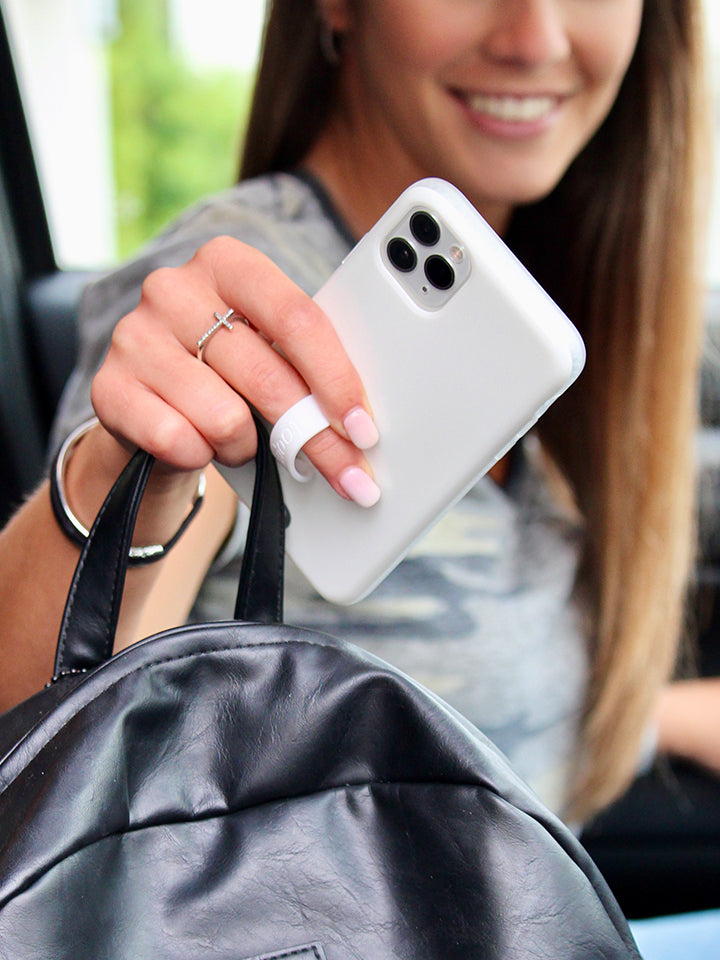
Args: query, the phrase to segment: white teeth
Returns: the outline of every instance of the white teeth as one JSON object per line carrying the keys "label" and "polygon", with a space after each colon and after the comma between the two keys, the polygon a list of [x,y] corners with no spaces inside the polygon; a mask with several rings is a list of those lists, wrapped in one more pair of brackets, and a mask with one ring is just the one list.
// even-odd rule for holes
{"label": "white teeth", "polygon": [[546,96],[524,97],[476,95],[468,97],[468,104],[474,110],[504,120],[512,122],[528,122],[540,119],[554,108],[557,102],[556,98]]}

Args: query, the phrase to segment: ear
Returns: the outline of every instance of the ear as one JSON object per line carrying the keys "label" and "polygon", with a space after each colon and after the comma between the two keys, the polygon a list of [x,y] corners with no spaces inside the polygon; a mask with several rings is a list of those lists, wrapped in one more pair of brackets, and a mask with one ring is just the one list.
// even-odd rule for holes
{"label": "ear", "polygon": [[347,0],[316,0],[316,7],[319,18],[323,21],[327,28],[334,33],[341,34],[347,31],[350,25],[350,17]]}

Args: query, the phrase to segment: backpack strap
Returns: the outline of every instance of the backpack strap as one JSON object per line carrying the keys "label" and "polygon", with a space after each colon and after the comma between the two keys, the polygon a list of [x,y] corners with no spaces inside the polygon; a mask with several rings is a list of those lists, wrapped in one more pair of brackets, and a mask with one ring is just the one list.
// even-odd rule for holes
{"label": "backpack strap", "polygon": [[[153,456],[139,450],[129,462],[113,486],[98,514],[79,559],[68,595],[59,634],[53,680],[65,674],[92,669],[111,658],[119,615],[130,547],[137,514],[154,461]],[[250,522],[244,555],[235,610],[235,619],[267,623],[282,623],[283,610],[284,542],[286,515],[276,463],[270,452],[267,431],[258,416],[254,414],[258,437],[255,482]]]}
{"label": "backpack strap", "polygon": [[285,533],[290,517],[284,502],[277,462],[271,451],[267,429],[257,414],[253,411],[258,437],[255,465],[255,478],[250,518],[234,613],[235,620],[250,622],[283,623],[283,610]]}

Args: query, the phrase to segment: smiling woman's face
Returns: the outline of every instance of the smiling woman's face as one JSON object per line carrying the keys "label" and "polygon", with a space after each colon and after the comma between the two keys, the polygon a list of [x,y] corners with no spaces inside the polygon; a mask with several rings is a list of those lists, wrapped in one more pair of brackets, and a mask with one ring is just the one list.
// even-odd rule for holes
{"label": "smiling woman's face", "polygon": [[552,189],[607,115],[633,54],[639,32],[643,0],[327,0],[328,20],[343,33],[340,109],[354,129],[355,151],[372,165],[373,148],[381,161],[376,175],[408,182],[430,174],[454,181],[491,220],[499,221],[513,206],[541,198]]}

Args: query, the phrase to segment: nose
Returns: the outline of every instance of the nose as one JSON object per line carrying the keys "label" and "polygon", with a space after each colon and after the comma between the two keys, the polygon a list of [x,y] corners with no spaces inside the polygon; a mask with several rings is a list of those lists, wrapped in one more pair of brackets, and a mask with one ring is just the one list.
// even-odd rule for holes
{"label": "nose", "polygon": [[563,4],[557,0],[497,0],[492,5],[495,9],[495,16],[484,38],[484,47],[488,55],[494,60],[519,66],[530,67],[561,61],[570,55],[571,45],[562,9]]}

